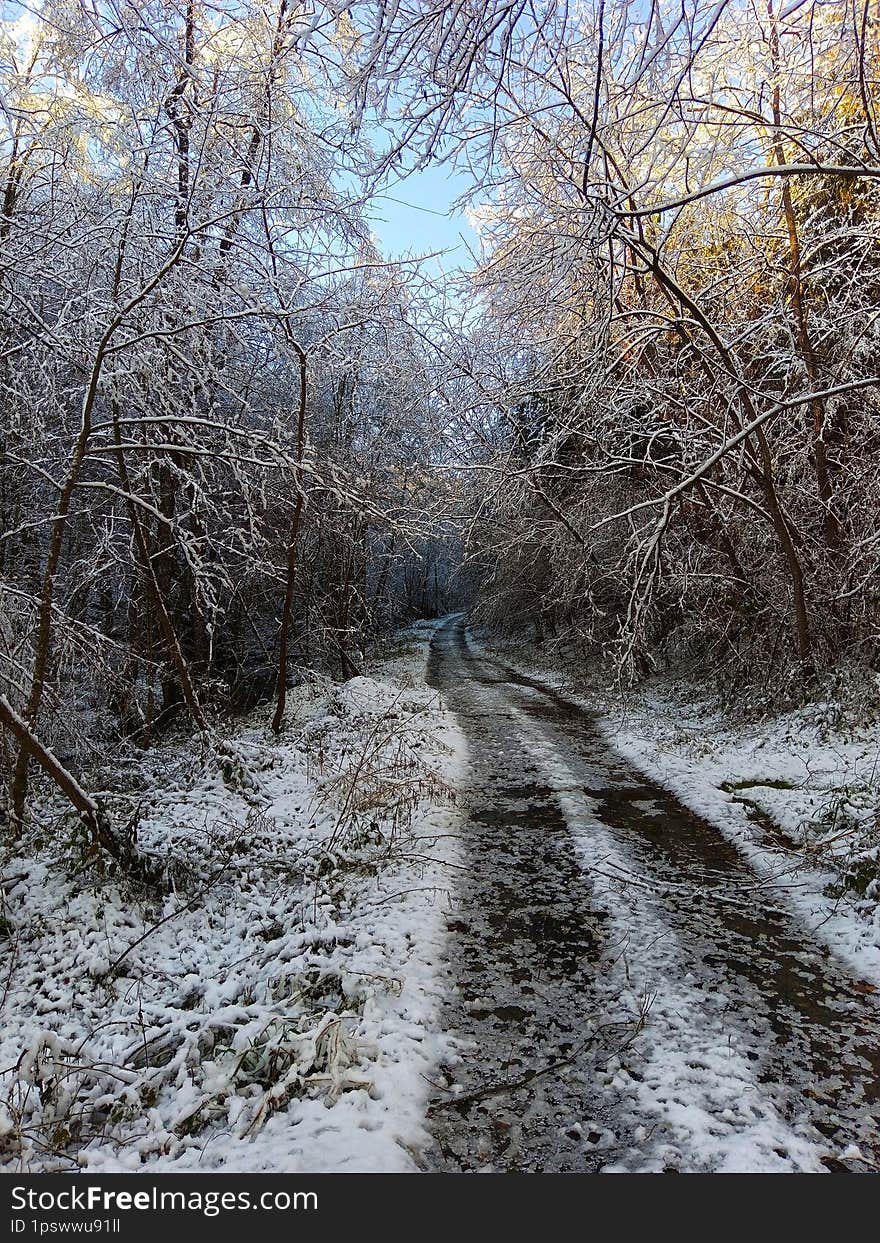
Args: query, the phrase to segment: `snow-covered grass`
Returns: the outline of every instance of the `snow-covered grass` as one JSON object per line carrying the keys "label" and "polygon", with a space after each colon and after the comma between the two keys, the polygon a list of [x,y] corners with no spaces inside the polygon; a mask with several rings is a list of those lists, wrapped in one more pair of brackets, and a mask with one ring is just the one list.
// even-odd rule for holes
{"label": "snow-covered grass", "polygon": [[267,711],[259,712],[207,755],[186,742],[121,759],[104,795],[118,818],[130,818],[152,879],[139,884],[104,874],[79,854],[65,815],[47,802],[30,837],[4,859],[0,932],[0,1153],[7,1169],[307,1171],[413,1169],[422,1142],[427,1079],[445,1052],[439,1026],[446,901],[456,860],[454,790],[463,744],[451,717],[424,683],[425,656],[433,625],[421,624],[404,633],[371,673],[338,686],[316,682],[291,691],[285,728],[278,740],[267,731]]}
{"label": "snow-covered grass", "polygon": [[586,668],[568,652],[550,656],[530,645],[500,643],[493,638],[488,646],[514,668],[541,678],[598,715],[595,721],[612,746],[649,777],[674,792],[683,803],[712,822],[731,840],[799,918],[873,988],[880,988],[880,715],[876,690],[867,689],[861,708],[829,699],[761,717],[724,710],[717,696],[697,680],[658,676],[632,690],[611,692],[607,671]]}

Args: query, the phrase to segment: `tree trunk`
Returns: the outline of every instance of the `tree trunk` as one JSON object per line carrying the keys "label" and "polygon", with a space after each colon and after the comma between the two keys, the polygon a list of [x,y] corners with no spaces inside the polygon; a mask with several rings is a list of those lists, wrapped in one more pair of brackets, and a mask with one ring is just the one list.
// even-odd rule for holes
{"label": "tree trunk", "polygon": [[297,429],[297,453],[294,481],[297,494],[288,540],[285,591],[279,635],[279,647],[276,689],[276,704],[271,726],[273,732],[277,734],[281,731],[286,703],[289,640],[291,628],[293,599],[298,565],[299,535],[304,507],[302,468],[305,444],[305,421],[307,397],[307,357],[304,350],[288,337],[299,358],[300,376],[300,387]]}

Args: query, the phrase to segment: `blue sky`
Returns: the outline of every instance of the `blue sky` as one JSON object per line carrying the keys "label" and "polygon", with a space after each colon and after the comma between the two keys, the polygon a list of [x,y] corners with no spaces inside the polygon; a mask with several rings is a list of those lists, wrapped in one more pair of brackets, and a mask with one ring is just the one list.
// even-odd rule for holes
{"label": "blue sky", "polygon": [[389,185],[383,194],[377,197],[368,212],[380,249],[390,259],[410,254],[422,256],[442,249],[445,253],[438,265],[445,270],[470,266],[468,247],[477,251],[477,237],[463,212],[451,208],[451,203],[470,186],[469,178],[446,165],[435,165],[417,173],[412,173]]}

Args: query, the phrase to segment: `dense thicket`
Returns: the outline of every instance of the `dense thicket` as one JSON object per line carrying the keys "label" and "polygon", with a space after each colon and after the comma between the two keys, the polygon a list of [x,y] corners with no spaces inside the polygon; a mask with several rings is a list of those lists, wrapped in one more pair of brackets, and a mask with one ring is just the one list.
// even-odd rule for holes
{"label": "dense thicket", "polygon": [[488,306],[480,346],[493,357],[469,368],[474,381],[470,433],[479,450],[479,499],[471,540],[489,578],[481,603],[489,619],[533,624],[539,634],[561,628],[611,652],[625,673],[636,675],[681,649],[749,680],[801,685],[842,655],[875,667],[880,654],[877,603],[880,398],[878,119],[880,8],[874,3],[714,3],[694,0],[684,4],[555,6],[524,26],[474,108],[482,120],[480,144],[489,186],[479,198],[488,252],[477,278]]}
{"label": "dense thicket", "polygon": [[[203,5],[194,0],[46,0],[36,15],[19,8],[4,37],[0,241],[0,755],[13,833],[25,814],[29,770],[38,762],[99,832],[97,810],[73,774],[112,737],[145,746],[174,720],[211,734],[216,712],[274,692],[280,729],[288,680],[306,664],[351,676],[367,636],[401,616],[447,608],[449,580],[475,592],[485,618],[574,634],[634,676],[681,649],[748,679],[802,686],[842,656],[877,667],[880,212],[880,7],[872,0],[706,0],[555,0]],[[428,289],[418,263],[389,264],[374,248],[364,208],[384,179],[440,159],[467,171],[484,254],[464,289]],[[459,532],[470,555],[466,572],[455,577]]]}
{"label": "dense thicket", "polygon": [[35,16],[22,11],[4,34],[0,247],[0,529],[0,755],[12,831],[20,826],[34,762],[57,780],[95,827],[98,813],[72,774],[116,737],[145,746],[175,720],[208,732],[217,713],[275,693],[280,728],[286,686],[298,668],[316,665],[343,677],[356,673],[365,637],[402,614],[427,612],[442,604],[434,512],[439,498],[425,469],[432,435],[425,347],[409,324],[419,287],[377,254],[362,216],[365,176],[377,161],[366,139],[358,138],[361,47],[345,14],[293,4],[205,6],[192,0],[100,4],[49,0]]}

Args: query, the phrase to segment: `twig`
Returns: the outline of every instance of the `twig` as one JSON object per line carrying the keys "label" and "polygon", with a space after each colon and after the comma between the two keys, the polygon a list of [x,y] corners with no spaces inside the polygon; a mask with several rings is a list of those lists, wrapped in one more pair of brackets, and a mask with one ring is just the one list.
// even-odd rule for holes
{"label": "twig", "polygon": [[[600,1026],[592,1036],[578,1046],[568,1055],[518,1079],[488,1086],[466,1095],[451,1096],[449,1100],[429,1104],[428,1113],[450,1107],[456,1108],[463,1104],[477,1103],[482,1100],[529,1085],[536,1079],[573,1064],[583,1053],[586,1049],[595,1044],[604,1030],[623,1025],[619,1023],[608,1023]],[[651,997],[642,1008],[635,1026],[627,1039],[607,1056],[603,1065],[629,1047],[644,1028],[647,1015],[653,1002]]]}

